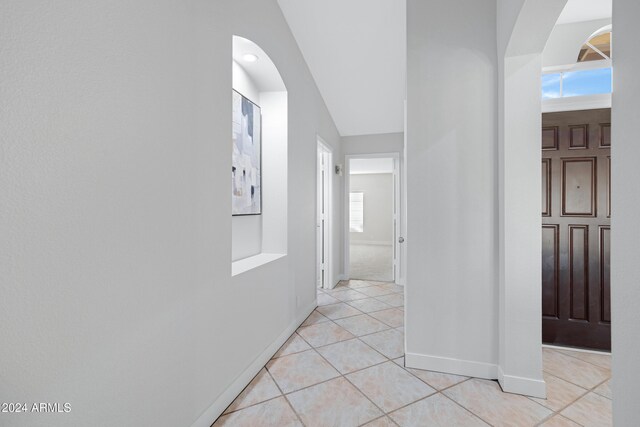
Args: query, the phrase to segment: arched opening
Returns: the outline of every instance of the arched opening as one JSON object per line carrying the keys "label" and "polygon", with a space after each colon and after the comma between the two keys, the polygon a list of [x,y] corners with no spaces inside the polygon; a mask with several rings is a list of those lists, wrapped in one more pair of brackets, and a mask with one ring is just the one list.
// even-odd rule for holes
{"label": "arched opening", "polygon": [[612,26],[609,25],[593,33],[581,48],[576,62],[584,62],[606,60],[610,60],[612,56],[612,52],[611,48],[612,42]]}
{"label": "arched opening", "polygon": [[[574,348],[609,352],[611,347],[610,264],[611,206],[611,107],[612,75],[611,44],[612,24],[602,26],[601,21],[587,21],[561,26],[563,35],[575,42],[565,43],[557,37],[552,37],[544,52],[546,65],[543,69],[542,140],[541,146],[542,178],[542,334],[544,344],[551,347]],[[566,57],[574,59],[574,63],[566,65],[549,63],[547,53],[562,49],[566,50]],[[549,93],[557,92],[557,99],[549,99]]]}
{"label": "arched opening", "polygon": [[286,255],[287,251],[287,181],[288,111],[286,86],[277,68],[266,52],[253,42],[243,37],[233,36],[232,63],[232,136],[233,152],[231,161],[232,233],[232,272],[234,276]]}
{"label": "arched opening", "polygon": [[[572,181],[576,191],[586,192],[597,185],[590,177],[595,177],[596,156],[601,154],[606,158],[605,149],[609,120],[599,116],[591,120],[566,123],[558,128],[554,125],[542,131],[541,111],[562,111],[603,108],[611,105],[611,65],[610,26],[596,30],[583,28],[569,38],[566,31],[555,31],[554,26],[566,2],[533,1],[525,1],[509,39],[504,59],[504,95],[501,101],[503,110],[500,144],[500,231],[501,235],[500,274],[500,383],[505,391],[534,395],[545,395],[545,384],[541,376],[542,314],[551,319],[558,315],[558,301],[546,294],[540,299],[543,279],[557,284],[557,276],[542,269],[541,253],[558,251],[557,238],[559,229],[575,245],[574,258],[579,261],[580,248],[586,261],[587,241],[597,245],[605,241],[600,234],[604,229],[596,224],[594,212],[572,206],[566,198],[568,186],[561,180],[573,169],[575,176],[583,172],[592,188]],[[550,201],[548,189],[550,167],[555,168],[561,177],[554,197]],[[543,217],[550,214],[552,206],[565,223],[558,225],[541,221],[541,200]],[[540,166],[541,141],[556,156]],[[555,151],[559,132],[567,138],[567,152]],[[578,159],[569,164],[568,155],[575,156],[583,149],[583,163]],[[598,159],[598,174],[604,176],[605,162]],[[587,228],[583,225],[588,222],[594,231],[587,238]],[[554,253],[549,264],[559,270]],[[575,309],[574,322],[585,313]],[[595,201],[585,198],[585,205],[595,206]],[[603,89],[592,83],[607,82]],[[605,198],[598,189],[601,203]],[[535,31],[529,24],[536,22]]]}
{"label": "arched opening", "polygon": [[[573,42],[568,43],[565,38],[578,38],[581,31],[576,34],[562,34],[569,37],[552,37],[544,50],[545,58],[542,79],[542,85],[543,111],[547,112],[571,109],[590,108],[598,107],[603,108],[609,108],[611,103],[610,96],[612,89],[612,61],[611,57],[612,25],[607,25],[590,34],[588,38],[581,40],[579,49]],[[571,63],[557,63],[558,52],[564,58],[571,59]],[[575,97],[593,97],[577,99]],[[567,101],[562,98],[573,98]],[[585,105],[575,105],[579,102]]]}
{"label": "arched opening", "polygon": [[542,100],[540,94],[542,66],[542,52],[567,1],[525,0],[508,26],[501,55],[499,139],[498,150],[499,222],[499,320],[498,379],[504,391],[538,397],[546,397],[546,385],[542,374],[541,297],[541,250],[540,227],[541,173],[539,157]]}

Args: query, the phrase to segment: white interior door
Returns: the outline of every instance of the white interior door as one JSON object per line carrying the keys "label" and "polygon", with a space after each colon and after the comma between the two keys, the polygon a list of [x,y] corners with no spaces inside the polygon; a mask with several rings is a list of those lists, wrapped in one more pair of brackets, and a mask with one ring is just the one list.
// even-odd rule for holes
{"label": "white interior door", "polygon": [[399,162],[399,158],[394,156],[393,163],[393,242],[393,278],[395,283],[399,285],[400,277],[400,227],[401,223],[400,218],[400,185]]}
{"label": "white interior door", "polygon": [[316,225],[317,235],[317,286],[327,288],[331,288],[333,284],[331,279],[332,275],[331,262],[331,212],[332,188],[331,184],[332,174],[332,153],[330,148],[319,139],[318,144],[317,169],[317,221]]}
{"label": "white interior door", "polygon": [[316,283],[318,287],[324,287],[324,248],[325,244],[324,239],[325,234],[324,229],[324,161],[323,153],[319,147],[317,157],[317,199],[316,242],[317,246],[316,250],[317,258],[316,262],[317,270],[316,268],[317,274]]}
{"label": "white interior door", "polygon": [[393,159],[393,280],[397,285],[401,284],[401,276],[402,260],[401,243],[404,243],[404,239],[402,236],[402,208],[400,195],[402,190],[400,168],[400,158],[396,155]]}

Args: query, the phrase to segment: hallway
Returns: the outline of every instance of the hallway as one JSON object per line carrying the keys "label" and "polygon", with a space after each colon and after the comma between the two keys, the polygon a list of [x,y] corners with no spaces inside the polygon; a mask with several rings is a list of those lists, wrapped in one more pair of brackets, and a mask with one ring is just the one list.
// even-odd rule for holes
{"label": "hallway", "polygon": [[318,307],[214,424],[215,427],[300,426],[365,426],[374,427],[397,426],[533,426],[611,426],[610,356],[547,348],[543,350],[544,374],[547,385],[547,400],[537,399],[501,392],[498,382],[404,368],[404,300],[402,287],[386,283],[353,280],[342,283],[332,291],[318,290]]}

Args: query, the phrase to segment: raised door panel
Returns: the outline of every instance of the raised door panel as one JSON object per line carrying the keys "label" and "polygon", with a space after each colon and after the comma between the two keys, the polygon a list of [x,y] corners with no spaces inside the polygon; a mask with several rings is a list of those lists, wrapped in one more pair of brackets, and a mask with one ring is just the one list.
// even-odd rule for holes
{"label": "raised door panel", "polygon": [[588,226],[584,225],[569,225],[569,279],[570,301],[570,318],[574,320],[589,320],[589,264],[588,241]]}
{"label": "raised door panel", "polygon": [[543,216],[551,216],[551,185],[552,183],[551,166],[552,159],[543,159],[542,162],[542,213]]}
{"label": "raised door panel", "polygon": [[606,196],[607,204],[607,217],[610,218],[611,216],[611,156],[607,156],[607,163],[606,161],[607,168],[607,172],[606,177],[607,181],[606,185],[607,197]]}
{"label": "raised door panel", "polygon": [[543,316],[551,318],[559,318],[559,225],[542,225],[542,312]]}
{"label": "raised door panel", "polygon": [[600,125],[600,147],[603,148],[610,148],[611,146],[611,124],[609,123],[604,123]]}
{"label": "raised door panel", "polygon": [[596,158],[564,158],[562,161],[562,216],[596,216]]}
{"label": "raised door panel", "polygon": [[546,127],[542,129],[542,150],[558,150],[559,133],[559,129],[556,125],[551,127]]}
{"label": "raised door panel", "polygon": [[601,226],[600,229],[599,255],[600,261],[600,295],[601,293],[600,303],[601,321],[609,323],[611,322],[611,313],[610,302],[611,294],[610,271],[610,258],[611,254],[610,249],[610,226]]}
{"label": "raised door panel", "polygon": [[589,140],[589,129],[588,125],[574,125],[569,127],[570,136],[569,145],[569,149],[587,149]]}

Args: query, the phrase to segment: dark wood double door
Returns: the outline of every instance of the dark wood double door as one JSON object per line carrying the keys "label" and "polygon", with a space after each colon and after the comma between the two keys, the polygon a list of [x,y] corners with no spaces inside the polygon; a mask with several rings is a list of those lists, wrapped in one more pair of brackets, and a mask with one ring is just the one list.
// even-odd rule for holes
{"label": "dark wood double door", "polygon": [[611,109],[589,110],[543,114],[542,145],[542,320],[543,342],[558,345],[604,350],[611,350],[610,272],[611,160]]}

